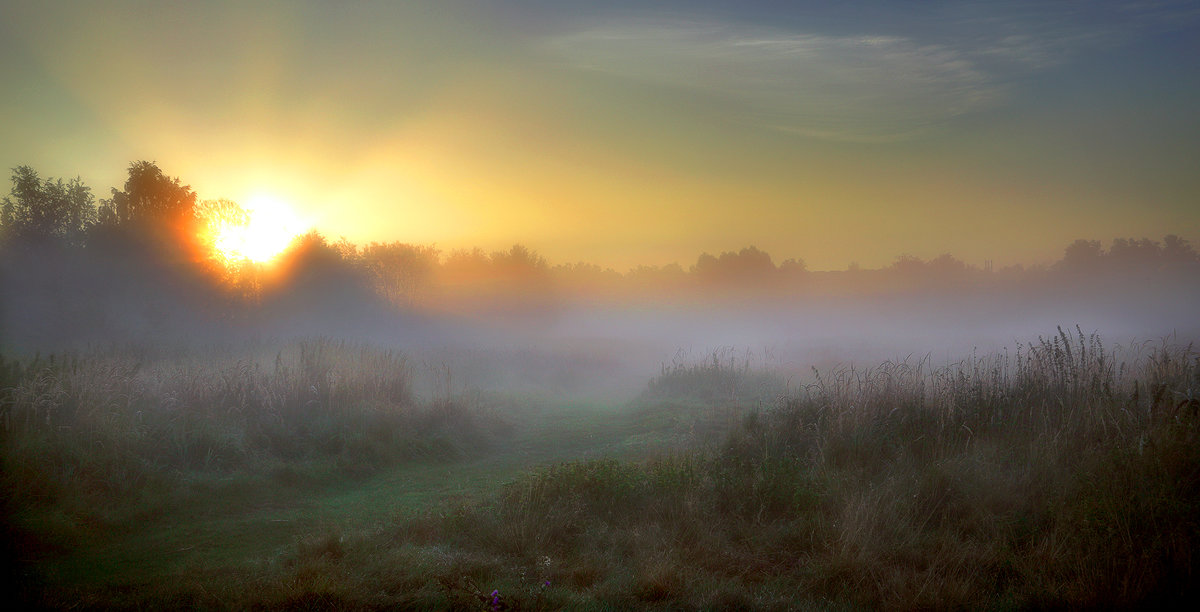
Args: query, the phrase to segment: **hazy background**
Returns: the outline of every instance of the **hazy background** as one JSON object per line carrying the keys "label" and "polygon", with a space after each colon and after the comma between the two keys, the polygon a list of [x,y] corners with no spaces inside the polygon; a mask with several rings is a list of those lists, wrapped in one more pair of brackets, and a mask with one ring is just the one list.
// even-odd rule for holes
{"label": "hazy background", "polygon": [[[431,351],[517,351],[594,356],[639,371],[724,347],[805,372],[812,364],[924,356],[954,361],[976,349],[990,351],[1073,326],[1124,342],[1196,334],[1197,256],[1188,239],[1200,236],[1200,122],[1194,108],[1200,88],[1200,7],[1191,2],[933,2],[898,7],[892,3],[659,2],[352,2],[0,2],[0,164],[14,172],[5,206],[0,348],[20,354],[115,342],[216,342],[326,335]],[[279,257],[218,256],[217,220],[245,213],[263,200],[281,208],[285,234],[248,234],[251,247],[312,231]],[[530,357],[531,368],[554,369],[554,358]]]}
{"label": "hazy background", "polygon": [[1200,336],[1194,309],[1200,295],[1200,255],[1186,238],[1077,240],[1065,246],[1058,261],[1036,266],[972,266],[948,253],[928,260],[901,254],[885,267],[812,272],[802,259],[777,260],[756,246],[697,256],[693,264],[641,265],[622,272],[588,263],[556,263],[520,243],[492,252],[403,243],[331,241],[315,230],[294,239],[284,251],[262,262],[231,256],[220,248],[222,222],[246,215],[234,202],[199,200],[195,191],[151,162],[131,163],[124,186],[98,201],[83,181],[43,177],[27,165],[16,169],[0,212],[0,351],[11,358],[61,351],[115,347],[171,352],[251,344],[265,351],[297,338],[323,337],[400,350],[420,361],[429,391],[466,388],[549,393],[575,397],[635,393],[659,368],[715,359],[778,371],[800,385],[814,368],[923,360],[940,367],[976,355],[1019,350],[1043,336],[1100,334],[1106,341],[1131,348],[1143,342],[1188,342]]}
{"label": "hazy background", "polygon": [[802,257],[812,270],[883,267],[904,252],[927,260],[947,251],[974,266],[1050,263],[1071,240],[1200,235],[1200,120],[1194,110],[1200,86],[1199,10],[1195,2],[850,2],[437,2],[4,2],[0,10],[0,167],[32,166],[49,176],[80,177],[100,190],[122,182],[121,168],[131,160],[152,159],[208,197],[245,202],[263,192],[288,201],[311,228],[361,244],[376,240],[495,251],[521,241],[554,262],[584,261],[623,271],[640,264],[689,266],[697,254],[756,245],[780,260]]}
{"label": "hazy background", "polygon": [[1168,608],[1195,598],[1200,546],[1200,317],[1200,2],[1166,0],[847,2],[753,0],[109,1],[0,1],[0,175],[11,179],[0,188],[0,575],[13,577],[16,608],[493,609],[1097,608]]}

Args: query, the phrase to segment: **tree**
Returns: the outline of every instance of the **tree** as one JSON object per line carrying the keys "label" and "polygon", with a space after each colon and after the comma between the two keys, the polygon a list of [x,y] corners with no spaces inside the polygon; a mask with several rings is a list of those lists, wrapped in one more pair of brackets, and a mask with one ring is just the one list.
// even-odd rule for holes
{"label": "tree", "polygon": [[167,177],[153,161],[138,161],[130,165],[123,191],[112,189],[112,197],[102,202],[106,217],[119,225],[172,225],[184,221],[190,221],[195,218],[197,198],[189,186],[181,184],[180,179]]}
{"label": "tree", "polygon": [[477,284],[485,281],[491,277],[490,260],[485,252],[477,247],[471,250],[461,249],[456,249],[450,252],[443,263],[440,272],[443,282],[453,285]]}
{"label": "tree", "polygon": [[954,257],[948,253],[944,253],[925,263],[926,270],[934,276],[944,280],[965,274],[970,270],[966,263]]}
{"label": "tree", "polygon": [[377,307],[382,302],[374,295],[369,278],[354,263],[344,258],[337,244],[330,244],[318,231],[314,230],[294,239],[291,245],[279,256],[264,285],[262,304],[274,314],[314,323],[351,324]]}
{"label": "tree", "polygon": [[758,249],[754,245],[735,252],[724,252],[718,257],[702,252],[691,272],[702,282],[725,283],[747,283],[752,284],[773,276],[777,270],[769,254]]}
{"label": "tree", "polygon": [[245,226],[249,221],[249,214],[240,204],[224,198],[213,200],[205,200],[194,207],[195,215],[213,229],[218,229],[231,226]]}
{"label": "tree", "polygon": [[496,251],[491,254],[490,259],[494,274],[501,278],[511,281],[533,278],[544,278],[548,272],[548,265],[545,258],[521,244],[515,244],[507,251]]}
{"label": "tree", "polygon": [[[113,187],[113,197],[101,201],[100,217],[103,223],[150,235],[175,234],[169,238],[192,240],[197,226],[196,194],[191,187],[180,183],[179,178],[170,178],[153,162],[142,161],[131,163],[124,190],[120,191]],[[193,235],[181,234],[192,231]]]}
{"label": "tree", "polygon": [[1074,272],[1099,271],[1104,254],[1099,240],[1078,239],[1066,248],[1063,259],[1060,264],[1063,269]]}
{"label": "tree", "polygon": [[635,295],[650,295],[661,296],[677,294],[684,290],[688,284],[687,272],[677,262],[660,266],[640,265],[630,270],[626,275],[629,284]]}
{"label": "tree", "polygon": [[91,190],[77,177],[68,182],[58,179],[40,179],[37,173],[29,166],[21,166],[13,169],[11,194],[4,198],[3,205],[0,209],[0,226],[6,239],[43,241],[56,240],[74,244],[81,244],[84,235],[97,217]]}
{"label": "tree", "polygon": [[221,252],[222,247],[221,240],[229,231],[246,226],[249,222],[249,213],[237,203],[227,199],[204,200],[194,207],[194,214],[199,232],[198,239],[206,251],[210,252],[210,257],[228,267],[242,262],[223,261],[224,256]]}
{"label": "tree", "polygon": [[1146,238],[1140,239],[1123,239],[1119,238],[1114,240],[1108,252],[1109,268],[1124,270],[1152,269],[1158,266],[1161,257],[1161,247],[1157,242]]}
{"label": "tree", "polygon": [[1167,235],[1164,239],[1164,247],[1162,252],[1165,262],[1168,266],[1188,266],[1196,264],[1198,261],[1197,253],[1187,240],[1173,234]]}
{"label": "tree", "polygon": [[925,262],[918,257],[910,254],[899,255],[890,267],[890,270],[895,273],[906,276],[919,276],[925,269]]}
{"label": "tree", "polygon": [[154,162],[141,161],[131,163],[123,190],[113,189],[111,198],[102,201],[99,212],[99,227],[119,237],[118,241],[127,244],[131,243],[150,247],[161,255],[192,260],[202,259],[201,219],[197,216],[197,194],[188,186],[181,183],[179,179],[166,176]]}
{"label": "tree", "polygon": [[807,264],[803,259],[797,258],[789,258],[780,263],[779,267],[779,271],[789,275],[801,275],[807,272]]}
{"label": "tree", "polygon": [[365,267],[372,276],[380,293],[393,304],[406,306],[415,304],[430,289],[438,265],[440,252],[434,246],[419,246],[395,242],[386,244],[373,242],[363,248],[361,257]]}

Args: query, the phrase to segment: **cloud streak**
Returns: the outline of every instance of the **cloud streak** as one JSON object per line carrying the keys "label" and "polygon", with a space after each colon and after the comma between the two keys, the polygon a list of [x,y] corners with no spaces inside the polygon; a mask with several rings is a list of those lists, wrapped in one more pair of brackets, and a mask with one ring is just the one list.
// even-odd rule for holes
{"label": "cloud streak", "polygon": [[1002,95],[1002,86],[979,69],[963,54],[945,46],[921,44],[900,36],[836,36],[789,32],[718,24],[663,22],[608,24],[554,37],[545,46],[576,68],[593,70],[651,85],[670,88],[728,103],[744,121],[822,139],[853,141],[888,141],[907,137],[963,114],[986,106]]}

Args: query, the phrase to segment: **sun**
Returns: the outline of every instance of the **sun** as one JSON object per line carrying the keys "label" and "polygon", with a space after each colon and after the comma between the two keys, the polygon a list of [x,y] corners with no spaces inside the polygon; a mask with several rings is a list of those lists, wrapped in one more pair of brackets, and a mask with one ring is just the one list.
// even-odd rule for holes
{"label": "sun", "polygon": [[257,263],[267,263],[289,246],[294,238],[305,231],[306,226],[286,202],[272,195],[258,194],[249,199],[243,208],[245,215],[236,222],[223,222],[214,232],[214,249],[229,262],[247,260]]}

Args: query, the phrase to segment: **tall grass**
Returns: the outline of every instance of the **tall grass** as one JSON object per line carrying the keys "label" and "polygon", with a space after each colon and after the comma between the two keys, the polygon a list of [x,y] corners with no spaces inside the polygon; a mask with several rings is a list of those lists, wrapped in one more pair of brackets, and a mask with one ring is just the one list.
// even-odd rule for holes
{"label": "tall grass", "polygon": [[[96,586],[80,592],[40,595],[50,605],[194,607],[544,609],[1048,608],[1176,606],[1195,598],[1200,532],[1200,355],[1192,347],[1163,343],[1113,348],[1076,328],[998,354],[976,355],[947,367],[932,367],[928,359],[816,372],[811,383],[748,403],[739,390],[754,371],[723,356],[696,366],[664,368],[639,401],[652,406],[736,405],[722,434],[638,461],[608,459],[560,463],[525,474],[486,500],[442,505],[355,533],[331,527],[254,566],[216,573],[207,583],[191,580],[134,591]],[[79,470],[115,473],[70,453],[85,423],[92,443],[134,474],[161,473],[143,468],[220,469],[263,456],[294,462],[310,456],[345,457],[382,429],[390,448],[424,449],[428,439],[470,440],[471,419],[441,403],[417,407],[394,379],[407,370],[404,359],[323,341],[292,349],[272,361],[234,360],[200,375],[158,370],[128,356],[86,361],[78,373],[64,360],[21,365],[4,406],[6,491],[44,486],[20,474],[24,466],[59,475],[61,486],[85,486]]]}
{"label": "tall grass", "polygon": [[640,398],[646,402],[665,401],[687,401],[710,405],[752,405],[774,400],[785,393],[786,385],[778,374],[764,367],[755,367],[751,354],[740,355],[730,347],[713,350],[698,362],[686,358],[684,354],[677,355],[670,365],[663,363],[658,376],[650,380]]}
{"label": "tall grass", "polygon": [[191,355],[153,354],[135,349],[99,351],[0,363],[6,386],[0,390],[0,484],[13,509],[47,509],[62,515],[68,533],[93,532],[96,522],[129,520],[131,513],[150,511],[138,503],[173,496],[185,482],[238,475],[273,479],[286,486],[316,479],[366,475],[401,461],[454,459],[476,453],[490,443],[489,425],[495,417],[447,396],[428,403],[414,399],[409,361],[400,353],[326,339],[311,339],[287,345],[272,354],[252,346]]}
{"label": "tall grass", "polygon": [[1195,595],[1200,507],[1200,417],[1191,391],[1200,383],[1200,356],[1189,346],[1159,346],[1107,351],[1097,336],[1059,334],[1008,353],[971,358],[949,368],[929,368],[927,361],[890,363],[866,370],[847,368],[819,374],[814,382],[768,410],[750,410],[720,445],[640,462],[596,461],[558,465],[517,480],[494,502],[405,524],[392,536],[419,546],[450,547],[464,558],[494,560],[457,570],[478,583],[530,597],[513,573],[530,570],[538,558],[555,558],[548,601],[567,607],[753,608],[834,607],[901,608],[1122,607],[1181,602]]}

